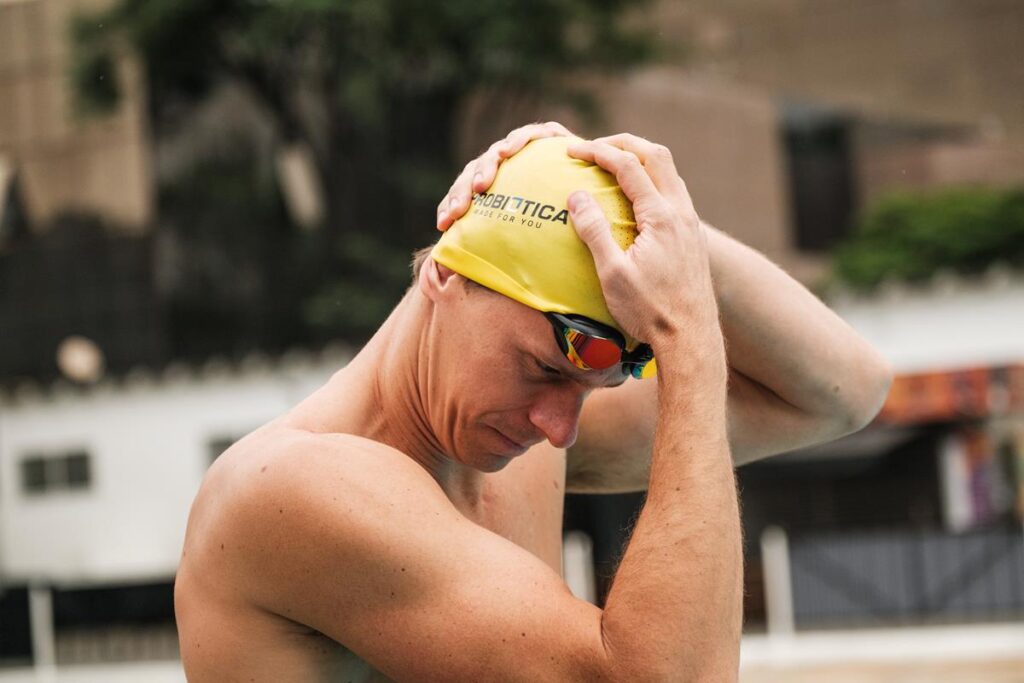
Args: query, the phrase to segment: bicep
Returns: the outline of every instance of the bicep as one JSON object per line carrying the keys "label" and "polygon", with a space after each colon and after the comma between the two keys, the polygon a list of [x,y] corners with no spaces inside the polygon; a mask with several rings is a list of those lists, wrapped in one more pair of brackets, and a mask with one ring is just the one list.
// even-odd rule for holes
{"label": "bicep", "polygon": [[[270,554],[261,570],[266,588],[262,598],[267,608],[320,631],[350,649],[376,669],[397,680],[584,680],[603,652],[600,636],[601,611],[573,597],[559,576],[535,556],[460,515],[428,476],[377,452],[367,466],[376,468],[372,480],[346,469],[343,484],[332,477],[315,476],[302,483],[302,502],[291,517],[277,513],[280,530],[266,535],[266,552]],[[288,561],[273,561],[282,552]]]}

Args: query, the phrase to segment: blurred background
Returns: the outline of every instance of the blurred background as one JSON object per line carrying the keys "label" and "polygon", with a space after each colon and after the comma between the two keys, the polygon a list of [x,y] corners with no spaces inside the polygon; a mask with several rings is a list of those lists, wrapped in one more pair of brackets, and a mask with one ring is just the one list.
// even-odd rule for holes
{"label": "blurred background", "polygon": [[[770,257],[811,289],[890,359],[898,375],[884,410],[866,430],[836,441],[739,468],[747,566],[743,681],[1024,681],[1024,23],[1024,4],[1016,0],[649,0],[448,0],[0,0],[0,681],[31,680],[39,671],[61,680],[182,680],[172,602],[173,582],[189,507],[208,465],[237,438],[294,405],[348,360],[389,312],[409,281],[409,252],[434,240],[434,208],[466,161],[519,124],[557,119],[587,137],[627,130],[670,146],[703,218]],[[601,604],[642,496],[568,496],[565,573],[576,594]]]}

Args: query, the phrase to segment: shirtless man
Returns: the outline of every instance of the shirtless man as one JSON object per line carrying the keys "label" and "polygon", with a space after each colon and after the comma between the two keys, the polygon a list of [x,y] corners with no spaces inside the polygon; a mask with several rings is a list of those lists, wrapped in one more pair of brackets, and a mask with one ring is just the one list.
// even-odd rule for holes
{"label": "shirtless man", "polygon": [[[877,413],[891,383],[890,367],[850,327],[764,257],[700,222],[667,150],[635,136],[620,135],[568,145],[569,156],[607,168],[632,203],[640,233],[627,252],[619,248],[593,191],[566,193],[562,202],[574,229],[592,253],[607,308],[627,338],[647,341],[657,359],[657,379],[627,380],[627,365],[582,370],[539,311],[474,284],[433,258],[422,259],[413,285],[368,345],[324,386],[293,409],[241,440],[211,466],[192,508],[174,594],[181,654],[189,681],[734,681],[737,677],[742,611],[742,553],[733,464],[835,438],[861,428]],[[646,488],[649,492],[603,610],[573,596],[560,577],[561,519],[564,491],[620,491]],[[519,128],[467,166],[438,211],[441,230],[470,209],[472,193],[488,189],[497,169],[532,139],[569,134],[556,123]]]}

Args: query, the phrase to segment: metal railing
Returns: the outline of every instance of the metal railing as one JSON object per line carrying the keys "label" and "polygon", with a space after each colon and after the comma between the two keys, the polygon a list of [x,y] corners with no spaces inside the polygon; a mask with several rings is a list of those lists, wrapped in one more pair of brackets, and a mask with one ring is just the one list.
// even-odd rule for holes
{"label": "metal railing", "polygon": [[791,631],[795,628],[1024,619],[1024,533],[1018,525],[1008,525],[955,534],[942,531],[896,531],[832,534],[802,534],[789,537],[776,528],[765,532],[762,541],[770,631]]}

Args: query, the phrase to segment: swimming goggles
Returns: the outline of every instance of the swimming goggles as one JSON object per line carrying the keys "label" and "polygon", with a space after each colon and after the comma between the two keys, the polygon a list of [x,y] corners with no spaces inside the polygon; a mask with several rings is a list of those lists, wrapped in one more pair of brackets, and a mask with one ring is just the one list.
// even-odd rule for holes
{"label": "swimming goggles", "polygon": [[545,316],[553,326],[557,343],[570,362],[578,368],[585,370],[603,370],[621,363],[623,374],[631,374],[634,378],[641,379],[652,377],[656,374],[656,365],[650,345],[641,344],[631,351],[627,351],[623,335],[613,328],[579,315],[544,312]]}

